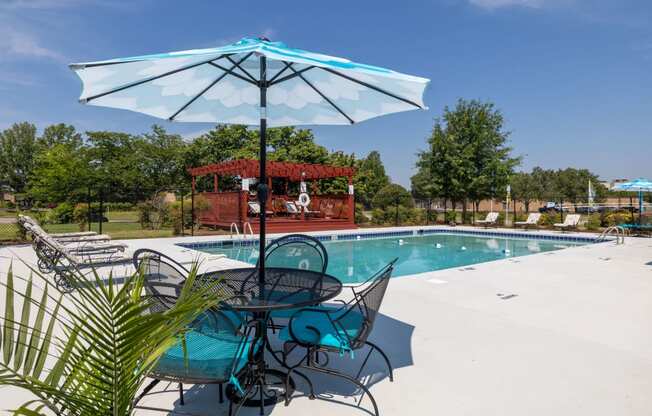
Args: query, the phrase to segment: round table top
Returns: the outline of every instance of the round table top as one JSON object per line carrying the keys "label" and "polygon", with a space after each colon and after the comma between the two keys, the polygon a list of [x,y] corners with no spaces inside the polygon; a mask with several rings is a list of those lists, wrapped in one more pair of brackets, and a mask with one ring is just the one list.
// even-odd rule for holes
{"label": "round table top", "polygon": [[252,267],[212,271],[198,276],[196,281],[219,279],[215,289],[216,293],[226,298],[224,303],[235,310],[253,312],[263,312],[275,310],[291,309],[315,305],[333,298],[342,291],[342,283],[336,278],[324,273],[307,270],[283,268],[265,268],[265,285],[259,283],[259,269]]}

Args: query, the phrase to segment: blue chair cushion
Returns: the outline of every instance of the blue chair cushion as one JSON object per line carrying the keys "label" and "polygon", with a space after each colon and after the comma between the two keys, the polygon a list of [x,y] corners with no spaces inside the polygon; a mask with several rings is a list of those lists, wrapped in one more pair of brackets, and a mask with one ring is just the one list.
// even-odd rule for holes
{"label": "blue chair cushion", "polygon": [[231,323],[224,325],[215,325],[214,320],[199,320],[194,322],[190,330],[184,334],[187,354],[187,360],[184,354],[183,340],[180,340],[162,355],[153,373],[162,377],[171,377],[183,379],[210,380],[218,382],[225,382],[229,381],[233,372],[237,374],[246,365],[252,342],[232,330]]}
{"label": "blue chair cushion", "polygon": [[[342,352],[351,350],[351,346],[348,341],[355,339],[362,329],[364,318],[361,313],[353,310],[339,309],[329,306],[321,306],[315,309],[318,309],[327,312],[335,323],[335,326],[324,313],[305,310],[299,310],[292,322],[292,329],[297,341],[308,344],[317,345]],[[295,341],[290,334],[289,328],[285,327],[280,331],[279,336],[282,341]],[[309,327],[315,328],[319,333],[312,329]]]}

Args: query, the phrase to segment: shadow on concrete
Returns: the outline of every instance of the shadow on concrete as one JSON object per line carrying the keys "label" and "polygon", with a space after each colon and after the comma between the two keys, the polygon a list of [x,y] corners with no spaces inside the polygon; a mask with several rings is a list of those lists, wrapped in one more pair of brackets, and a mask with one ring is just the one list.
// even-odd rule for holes
{"label": "shadow on concrete", "polygon": [[[400,376],[395,370],[414,365],[411,344],[415,326],[382,314],[377,316],[372,334],[369,340],[379,346],[388,356],[395,371],[395,381],[401,383]],[[186,387],[184,395],[186,405],[180,406],[177,385],[172,383],[165,386],[163,391],[158,389],[148,395],[148,402],[168,403],[174,401],[174,407],[170,415],[215,415],[228,414],[228,399],[221,405],[218,400],[218,387],[214,385],[198,385]],[[362,392],[357,386],[341,378],[305,370],[301,370],[312,382],[319,399],[333,402],[333,406],[348,406],[353,414],[373,414],[371,402],[367,396],[359,403]],[[349,354],[341,355],[335,353],[329,354],[328,368],[353,376],[358,372],[368,352],[368,346],[356,351],[353,358]],[[372,352],[371,356],[360,375],[360,381],[369,388],[385,379],[388,383],[389,372],[384,360],[377,352]],[[307,397],[309,393],[308,385],[301,377],[295,376],[296,388],[293,398]],[[265,414],[282,411],[285,407],[282,401],[273,406],[265,407]],[[243,407],[238,415],[258,415],[259,409]],[[275,351],[283,346],[276,336],[270,333],[270,341]],[[302,350],[296,349],[289,358],[292,363],[301,358]],[[275,360],[269,355],[267,361],[271,368],[279,368]],[[141,403],[144,408],[148,407],[146,403]],[[161,394],[166,396],[157,399]]]}

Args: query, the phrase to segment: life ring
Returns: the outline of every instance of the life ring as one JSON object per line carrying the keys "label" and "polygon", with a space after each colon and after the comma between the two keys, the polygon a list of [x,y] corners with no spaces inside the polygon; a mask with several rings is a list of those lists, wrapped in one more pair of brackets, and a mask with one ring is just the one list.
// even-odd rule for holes
{"label": "life ring", "polygon": [[308,207],[311,201],[311,200],[308,194],[304,192],[299,195],[298,200],[299,205],[300,205],[305,208]]}

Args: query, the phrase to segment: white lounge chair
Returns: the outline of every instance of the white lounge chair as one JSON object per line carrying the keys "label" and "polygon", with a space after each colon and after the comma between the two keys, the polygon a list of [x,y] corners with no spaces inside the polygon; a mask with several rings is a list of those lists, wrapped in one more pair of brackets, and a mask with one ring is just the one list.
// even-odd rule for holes
{"label": "white lounge chair", "polygon": [[300,211],[294,202],[290,201],[285,201],[285,207],[287,212],[292,215],[299,215],[300,213]]}
{"label": "white lounge chair", "polygon": [[498,219],[499,213],[495,212],[489,212],[484,220],[476,220],[475,222],[476,224],[480,224],[486,227],[490,225],[495,225]]}
{"label": "white lounge chair", "polygon": [[[50,237],[65,244],[78,242],[81,241],[96,241],[94,242],[110,241],[111,237],[105,234],[99,235],[95,232],[90,231],[88,232],[53,233],[42,232],[45,233]],[[27,232],[29,227],[38,227],[42,230],[39,223],[29,216],[19,215],[18,218],[18,222]]]}
{"label": "white lounge chair", "polygon": [[514,225],[518,227],[519,226],[526,228],[528,228],[531,226],[538,227],[538,223],[541,217],[541,213],[530,213],[526,221],[518,221],[514,222]]}
{"label": "white lounge chair", "polygon": [[[256,215],[260,215],[261,211],[261,208],[259,203],[254,201],[251,201],[247,203],[252,214]],[[274,214],[274,212],[270,210],[266,210],[266,216],[270,216]]]}
{"label": "white lounge chair", "polygon": [[567,229],[576,229],[580,221],[581,215],[579,214],[570,214],[568,215],[567,215],[563,223],[556,223],[555,222],[554,227],[561,229],[561,231],[563,231]]}

